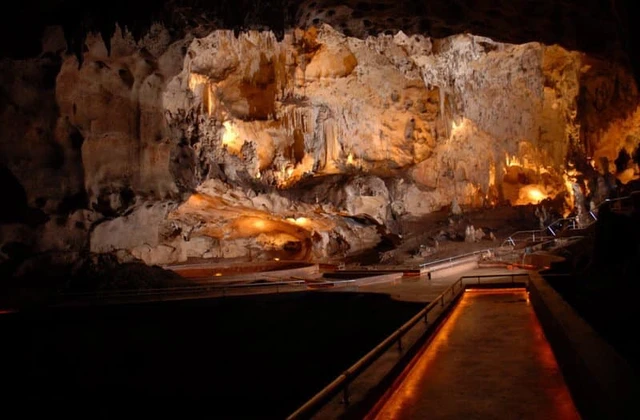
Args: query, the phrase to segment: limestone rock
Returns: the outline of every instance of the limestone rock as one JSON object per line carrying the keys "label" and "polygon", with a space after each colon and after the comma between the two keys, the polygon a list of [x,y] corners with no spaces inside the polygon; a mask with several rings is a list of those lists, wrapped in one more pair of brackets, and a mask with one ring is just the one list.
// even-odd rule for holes
{"label": "limestone rock", "polygon": [[[30,60],[0,61],[3,106],[0,110],[2,167],[15,178],[16,190],[25,191],[19,208],[40,214],[38,224],[2,226],[1,245],[45,252],[89,250],[159,264],[182,261],[189,257],[325,259],[357,253],[379,244],[381,230],[393,231],[400,218],[420,217],[454,203],[469,209],[508,201],[514,205],[535,204],[546,198],[567,197],[567,212],[580,200],[581,212],[588,198],[581,196],[580,174],[593,181],[591,203],[615,186],[615,176],[627,182],[637,177],[636,170],[628,166],[614,173],[609,167],[622,152],[632,155],[640,142],[638,94],[632,73],[619,64],[560,47],[537,43],[509,44],[468,33],[437,38],[414,34],[421,23],[417,16],[407,16],[404,32],[370,33],[368,29],[382,23],[383,10],[369,10],[370,19],[350,19],[363,5],[349,4],[296,16],[301,25],[279,36],[267,31],[210,30],[202,26],[179,34],[157,24],[139,38],[118,28],[108,47],[100,35],[88,34],[81,66],[75,55],[64,55],[60,31],[47,30],[46,54]],[[475,241],[485,234],[471,226],[467,237]],[[341,26],[307,25],[316,19],[335,22]],[[299,10],[309,10],[308,1]]]}
{"label": "limestone rock", "polygon": [[385,224],[390,216],[390,210],[388,206],[390,201],[389,193],[384,183],[380,178],[374,177],[358,177],[350,181],[345,188],[346,195],[345,200],[346,210],[349,215],[366,215],[370,216],[380,224]]}
{"label": "limestone rock", "polygon": [[131,250],[137,247],[145,246],[151,249],[160,245],[163,239],[161,236],[161,225],[166,219],[169,211],[176,206],[168,201],[167,203],[151,204],[138,207],[131,214],[114,219],[105,221],[99,224],[93,229],[90,239],[90,248],[91,252],[100,253],[109,252],[121,249],[127,249]]}
{"label": "limestone rock", "polygon": [[345,77],[351,74],[357,64],[357,59],[351,52],[347,46],[343,45],[330,49],[324,44],[313,57],[310,63],[306,65],[304,72],[304,77],[312,79]]}
{"label": "limestone rock", "polygon": [[131,253],[134,257],[143,261],[148,265],[158,265],[182,262],[187,261],[187,254],[181,245],[182,243],[178,241],[173,245],[164,243],[153,247],[146,244],[140,245],[132,248]]}

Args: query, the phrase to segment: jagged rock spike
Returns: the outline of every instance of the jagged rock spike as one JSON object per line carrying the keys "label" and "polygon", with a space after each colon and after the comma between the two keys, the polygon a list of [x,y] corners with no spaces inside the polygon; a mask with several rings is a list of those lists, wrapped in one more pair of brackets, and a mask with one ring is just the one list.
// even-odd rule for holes
{"label": "jagged rock spike", "polygon": [[109,55],[110,57],[111,51],[111,39],[115,31],[114,28],[109,29],[110,27],[109,22],[105,22],[107,23],[101,25],[100,29],[100,33],[106,48],[108,56]]}

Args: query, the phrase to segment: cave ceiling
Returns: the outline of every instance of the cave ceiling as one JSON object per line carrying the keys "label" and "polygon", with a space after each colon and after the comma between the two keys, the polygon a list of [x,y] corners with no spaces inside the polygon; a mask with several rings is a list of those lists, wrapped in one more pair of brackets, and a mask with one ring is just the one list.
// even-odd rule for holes
{"label": "cave ceiling", "polygon": [[537,41],[548,45],[559,44],[566,48],[624,60],[637,61],[637,34],[633,33],[633,14],[630,0],[574,0],[453,0],[428,1],[406,0],[347,1],[325,0],[236,0],[232,1],[164,0],[144,0],[133,2],[121,0],[86,2],[27,0],[19,2],[16,10],[3,14],[2,54],[15,57],[32,55],[39,52],[42,30],[46,25],[62,24],[70,49],[81,50],[86,32],[99,32],[106,36],[114,33],[116,23],[126,27],[136,36],[141,36],[153,22],[161,22],[176,31],[200,25],[208,25],[212,28],[242,29],[269,28],[278,36],[291,27],[302,27],[323,22],[343,31],[345,35],[360,37],[381,32],[401,30],[408,34],[417,33],[437,38],[465,32],[488,37],[498,42],[519,43]]}

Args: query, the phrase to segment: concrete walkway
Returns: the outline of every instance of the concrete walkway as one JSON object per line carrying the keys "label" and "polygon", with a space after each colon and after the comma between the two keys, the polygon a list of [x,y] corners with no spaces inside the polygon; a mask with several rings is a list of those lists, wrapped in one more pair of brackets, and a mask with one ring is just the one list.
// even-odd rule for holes
{"label": "concrete walkway", "polygon": [[467,291],[444,325],[406,372],[397,385],[367,419],[498,419],[572,420],[580,418],[561,374],[559,367],[530,304],[527,293],[522,289]]}
{"label": "concrete walkway", "polygon": [[504,277],[499,277],[507,275],[527,273],[527,270],[517,269],[510,270],[505,268],[476,268],[469,270],[462,270],[444,277],[440,277],[431,279],[426,275],[414,277],[404,277],[398,281],[388,283],[360,286],[357,291],[361,292],[382,293],[388,294],[394,299],[403,301],[420,302],[428,303],[433,301],[450,286],[462,276],[472,276],[477,275],[484,276],[495,275],[495,278],[483,278],[481,283],[501,282],[505,281]]}

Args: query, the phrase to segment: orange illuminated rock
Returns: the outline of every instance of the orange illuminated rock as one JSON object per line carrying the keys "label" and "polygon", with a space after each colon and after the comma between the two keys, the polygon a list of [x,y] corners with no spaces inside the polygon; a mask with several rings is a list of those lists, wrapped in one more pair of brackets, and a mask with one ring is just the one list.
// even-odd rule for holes
{"label": "orange illuminated rock", "polygon": [[[159,24],[139,41],[120,29],[112,39],[110,55],[99,35],[88,35],[81,67],[74,55],[64,55],[48,90],[42,88],[47,60],[3,63],[3,68],[24,73],[24,77],[11,79],[1,117],[6,130],[2,135],[3,161],[24,188],[28,203],[46,214],[73,214],[84,239],[69,231],[69,241],[52,239],[62,231],[48,223],[37,249],[53,249],[61,245],[100,252],[118,252],[157,264],[194,257],[331,259],[370,249],[380,243],[383,232],[397,233],[399,220],[425,216],[455,202],[461,209],[488,206],[507,201],[514,205],[536,204],[548,198],[566,200],[566,212],[575,205],[574,193],[591,188],[581,175],[600,174],[605,187],[591,186],[598,193],[615,184],[604,180],[622,149],[633,155],[640,141],[637,89],[631,73],[620,65],[543,43],[507,44],[467,33],[438,39],[396,31],[355,38],[343,29],[367,30],[359,20],[337,28],[322,24],[288,30],[281,39],[268,31],[211,30],[195,32],[178,39]],[[631,163],[614,174],[625,183],[638,178],[637,168]],[[68,199],[85,195],[84,213],[67,210]],[[337,20],[348,18],[346,6],[333,9]]]}

